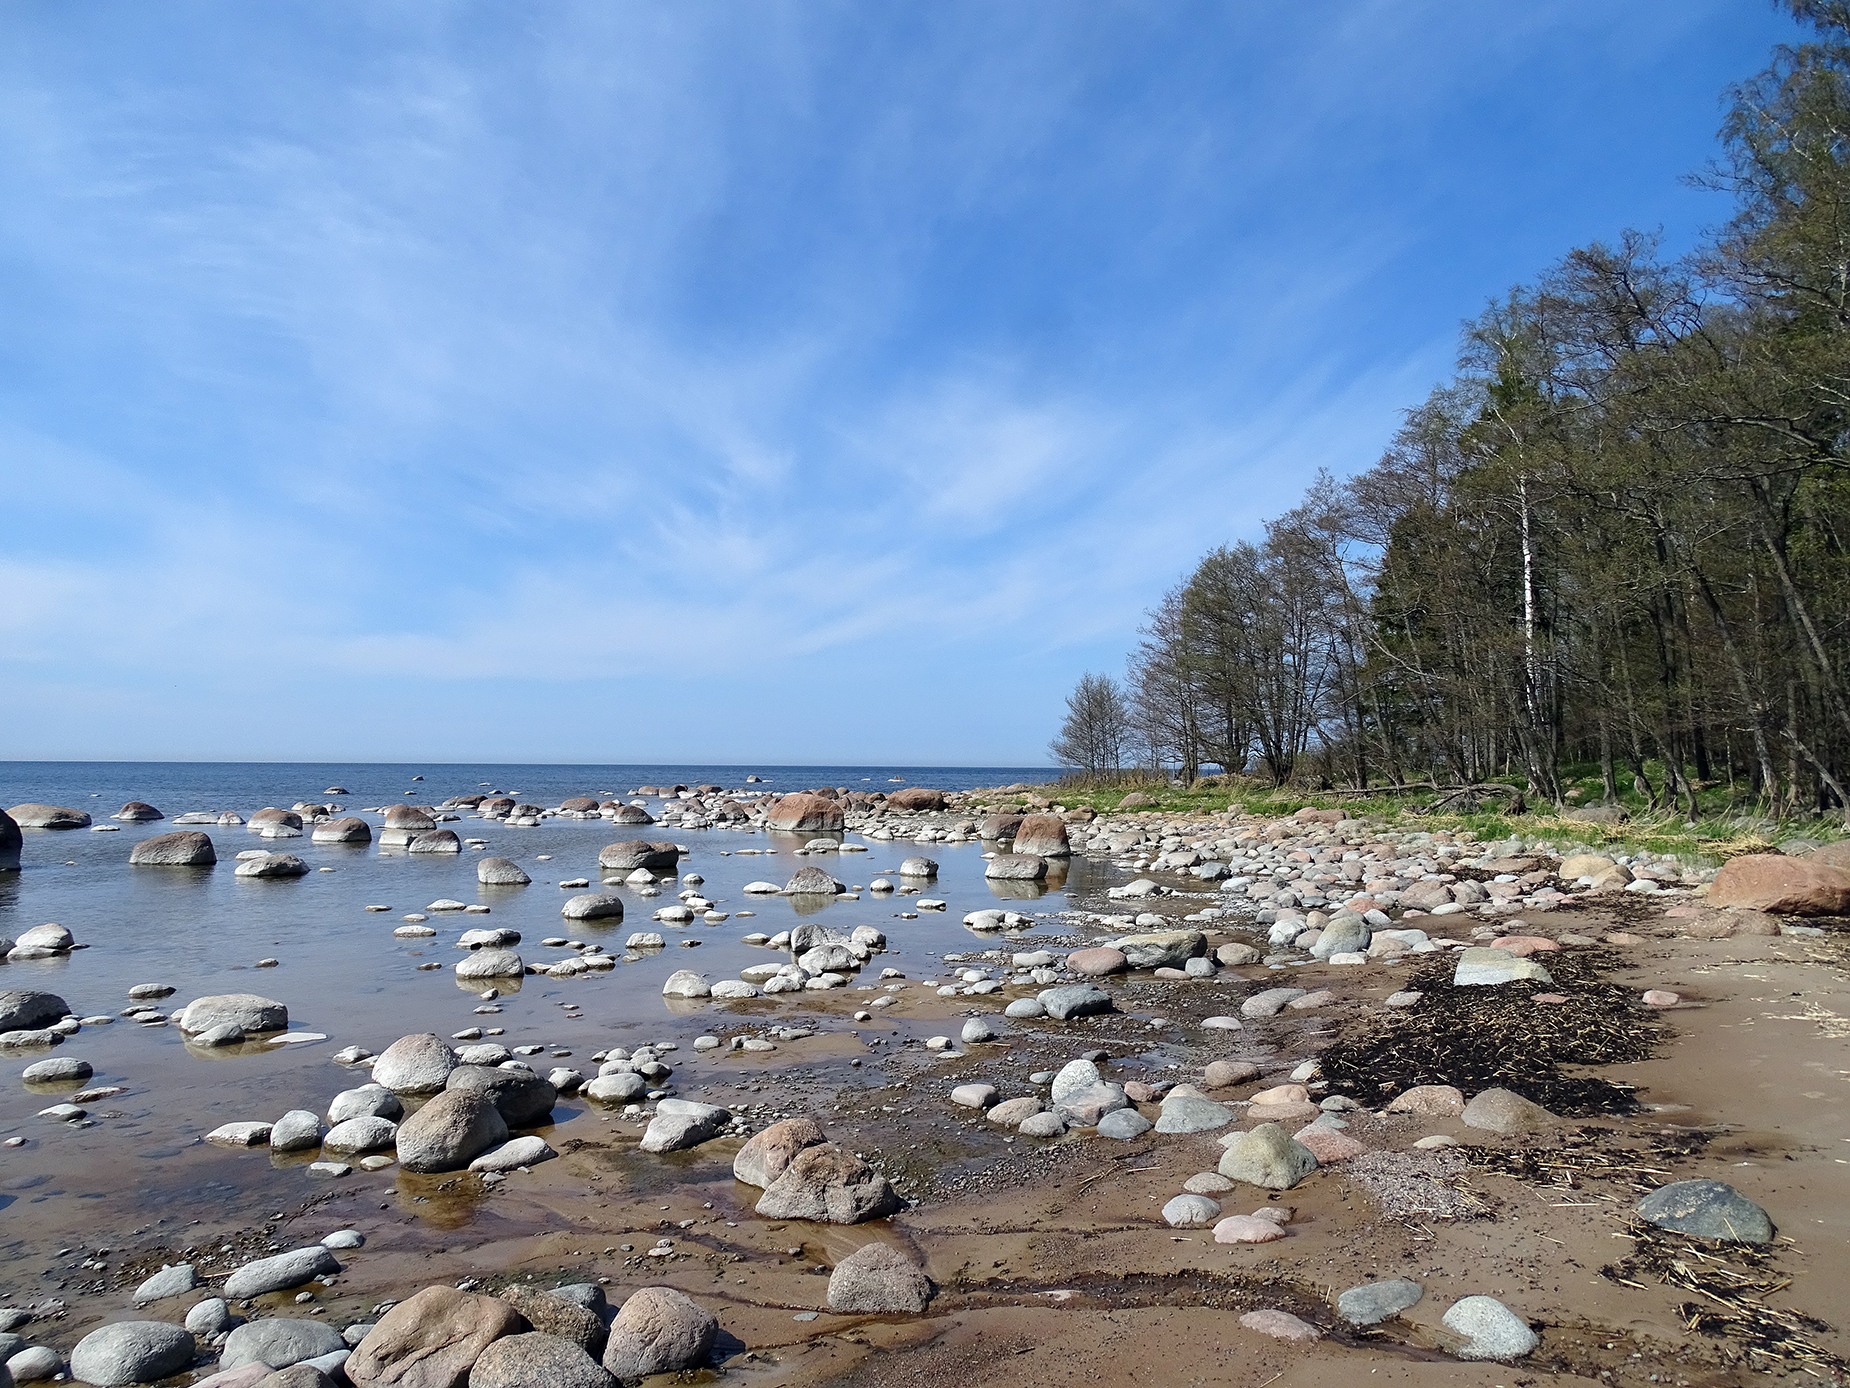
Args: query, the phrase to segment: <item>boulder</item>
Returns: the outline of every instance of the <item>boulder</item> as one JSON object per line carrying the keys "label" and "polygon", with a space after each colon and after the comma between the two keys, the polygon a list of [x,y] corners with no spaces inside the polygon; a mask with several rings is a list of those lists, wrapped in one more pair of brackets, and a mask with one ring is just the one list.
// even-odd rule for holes
{"label": "boulder", "polygon": [[1160,1114],[1155,1126],[1158,1132],[1180,1134],[1209,1131],[1225,1126],[1235,1118],[1233,1110],[1207,1099],[1190,1095],[1169,1095],[1162,1101]]}
{"label": "boulder", "polygon": [[399,1163],[406,1170],[417,1174],[464,1169],[479,1154],[508,1140],[508,1125],[488,1096],[469,1089],[444,1090],[399,1126],[396,1140]]}
{"label": "boulder", "polygon": [[1258,1066],[1249,1062],[1218,1060],[1209,1063],[1205,1068],[1204,1083],[1210,1088],[1226,1088],[1247,1082],[1257,1077],[1260,1071]]}
{"label": "boulder", "polygon": [[530,885],[531,877],[514,862],[506,858],[494,857],[479,859],[476,872],[479,883],[485,885]]}
{"label": "boulder", "polygon": [[183,1033],[193,1035],[224,1025],[233,1025],[250,1034],[278,1031],[288,1027],[288,1011],[283,1003],[256,995],[241,993],[209,996],[193,1000],[176,1019]]}
{"label": "boulder", "polygon": [[644,1152],[661,1153],[691,1148],[720,1135],[731,1123],[732,1114],[724,1107],[677,1099],[661,1100],[639,1144]]}
{"label": "boulder", "polygon": [[1115,1005],[1111,995],[1092,984],[1076,984],[1045,989],[1036,996],[1050,1018],[1064,1020],[1074,1017],[1099,1014],[1114,1010]]}
{"label": "boulder", "polygon": [[442,1039],[432,1032],[401,1037],[376,1058],[371,1072],[374,1083],[399,1094],[436,1093],[444,1088],[449,1074],[459,1063],[454,1053]]}
{"label": "boulder", "polygon": [[896,808],[918,812],[932,812],[943,811],[946,807],[945,795],[941,790],[924,787],[910,786],[887,795],[887,804]]}
{"label": "boulder", "polygon": [[1597,854],[1575,854],[1563,859],[1556,874],[1564,880],[1571,883],[1583,878],[1596,878],[1618,865],[1612,858]]}
{"label": "boulder", "polygon": [[0,811],[0,871],[19,871],[23,836],[18,825],[6,811]]}
{"label": "boulder", "polygon": [[288,1112],[271,1127],[270,1146],[272,1151],[289,1152],[317,1149],[322,1145],[322,1129],[319,1115],[309,1110],[293,1110]]}
{"label": "boulder", "polygon": [[[536,1332],[565,1339],[594,1356],[601,1356],[607,1337],[607,1327],[595,1310],[553,1290],[541,1290],[515,1282],[500,1294]],[[592,1283],[592,1290],[598,1291],[599,1308],[603,1302],[602,1292]]]}
{"label": "boulder", "polygon": [[346,1350],[348,1346],[340,1331],[326,1322],[305,1318],[266,1318],[244,1322],[232,1329],[221,1352],[219,1367],[221,1372],[260,1363],[274,1370],[286,1368],[321,1356]]}
{"label": "boulder", "polygon": [[1046,876],[1047,862],[1043,857],[1031,854],[1012,853],[998,855],[988,861],[985,870],[986,879],[1008,881],[1040,881]]}
{"label": "boulder", "polygon": [[785,894],[800,896],[823,896],[832,897],[845,891],[845,886],[824,869],[813,866],[806,866],[796,871],[782,889]]}
{"label": "boulder", "polygon": [[1188,959],[1203,955],[1206,948],[1205,937],[1200,931],[1176,930],[1128,936],[1115,941],[1111,947],[1124,955],[1128,965],[1133,968],[1183,968]]}
{"label": "boulder", "polygon": [[668,1287],[645,1287],[629,1295],[612,1321],[603,1360],[604,1368],[615,1377],[627,1380],[704,1366],[717,1336],[718,1324],[713,1316],[682,1293]]}
{"label": "boulder", "polygon": [[837,802],[829,798],[805,792],[799,792],[782,798],[768,811],[766,825],[768,829],[792,832],[841,832],[844,827],[843,809]]}
{"label": "boulder", "polygon": [[934,860],[920,855],[906,858],[901,864],[899,870],[901,877],[914,877],[929,878],[936,877],[940,865]]}
{"label": "boulder", "polygon": [[303,821],[299,813],[279,809],[275,807],[267,807],[253,814],[247,823],[252,830],[259,830],[266,826],[275,826],[291,828],[299,830],[303,827]]}
{"label": "boulder", "polygon": [[165,1267],[141,1282],[133,1294],[133,1300],[138,1304],[184,1294],[196,1288],[200,1284],[195,1266],[189,1262]]}
{"label": "boulder", "polygon": [[641,806],[623,804],[611,807],[606,814],[606,818],[612,823],[624,826],[646,825],[656,823],[655,819]]}
{"label": "boulder", "polygon": [[1065,820],[1054,814],[1033,814],[1023,818],[1014,835],[1013,851],[1018,854],[1032,854],[1043,858],[1068,857],[1071,853]]}
{"label": "boulder", "polygon": [[467,1382],[469,1388],[615,1388],[616,1381],[584,1347],[570,1339],[549,1333],[533,1332],[508,1335],[489,1344],[473,1364]]}
{"label": "boulder", "polygon": [[26,803],[11,807],[6,813],[18,828],[67,829],[87,827],[91,824],[91,818],[87,813],[69,808],[36,803]]}
{"label": "boulder", "polygon": [[525,975],[526,966],[521,957],[512,950],[497,948],[480,948],[456,964],[453,971],[457,979],[492,979]]}
{"label": "boulder", "polygon": [[1228,1140],[1218,1167],[1219,1173],[1228,1178],[1272,1190],[1289,1189],[1316,1170],[1318,1164],[1314,1153],[1293,1138],[1277,1123],[1265,1123],[1246,1133],[1237,1134]]}
{"label": "boulder", "polygon": [[712,991],[711,985],[697,972],[685,969],[674,971],[664,983],[662,990],[664,996],[687,998],[698,998],[710,996]]}
{"label": "boulder", "polygon": [[1458,1358],[1472,1360],[1510,1361],[1525,1356],[1537,1347],[1539,1339],[1527,1324],[1499,1301],[1489,1296],[1478,1295],[1462,1298],[1443,1314],[1442,1321],[1445,1326],[1465,1338],[1466,1343],[1455,1351]]}
{"label": "boulder", "polygon": [[240,1300],[297,1287],[315,1278],[341,1271],[340,1265],[331,1251],[317,1244],[246,1263],[234,1271],[226,1280],[221,1293],[229,1300]]}
{"label": "boulder", "polygon": [[245,859],[239,862],[234,871],[235,877],[262,879],[286,879],[300,877],[310,872],[309,865],[296,855],[283,853],[265,853],[260,857]]}
{"label": "boulder", "polygon": [[409,842],[408,851],[412,853],[460,853],[462,845],[459,837],[454,831],[447,829],[434,829],[420,833]]}
{"label": "boulder", "polygon": [[1766,1211],[1728,1184],[1711,1180],[1695,1180],[1672,1183],[1652,1192],[1638,1205],[1638,1214],[1648,1222],[1681,1233],[1711,1239],[1759,1244],[1771,1242],[1775,1229]]}
{"label": "boulder", "polygon": [[72,1379],[101,1388],[115,1388],[119,1385],[149,1383],[172,1376],[191,1365],[196,1348],[193,1336],[181,1327],[162,1322],[130,1321],[109,1324],[87,1334],[70,1353],[70,1368]]}
{"label": "boulder", "polygon": [[1418,1283],[1408,1280],[1386,1280],[1366,1284],[1347,1290],[1338,1296],[1336,1305],[1339,1316],[1348,1323],[1355,1325],[1372,1325],[1392,1317],[1416,1304],[1422,1299],[1423,1289]]}
{"label": "boulder", "polygon": [[772,1219],[804,1219],[840,1224],[853,1224],[894,1212],[899,1203],[889,1184],[862,1159],[832,1143],[824,1142],[801,1149],[754,1206],[758,1214]]}
{"label": "boulder", "polygon": [[624,903],[619,895],[604,893],[582,893],[569,899],[562,905],[560,913],[563,918],[577,920],[603,920],[620,921],[624,914]]}
{"label": "boulder", "polygon": [[152,805],[141,801],[129,801],[112,817],[118,821],[136,823],[151,822],[165,818],[164,814]]}
{"label": "boulder", "polygon": [[372,841],[371,827],[367,821],[355,816],[349,816],[314,825],[311,834],[311,841],[315,843],[334,843],[367,844]]}
{"label": "boulder", "polygon": [[407,804],[394,804],[386,810],[383,822],[385,828],[422,831],[435,828],[437,823],[425,810],[418,806]]}
{"label": "boulder", "polygon": [[1339,912],[1324,926],[1317,941],[1309,949],[1313,957],[1326,960],[1336,953],[1362,953],[1367,951],[1372,938],[1372,930],[1363,918],[1350,912]]}
{"label": "boulder", "polygon": [[629,872],[639,869],[673,869],[678,864],[679,856],[673,844],[638,840],[613,842],[600,850],[598,861],[601,869]]}
{"label": "boulder", "polygon": [[1707,893],[1709,905],[1719,908],[1743,908],[1779,914],[1805,916],[1850,914],[1850,868],[1835,865],[1815,853],[1801,858],[1772,854],[1746,854],[1729,859],[1718,872]]}
{"label": "boulder", "polygon": [[58,1057],[39,1061],[27,1066],[22,1073],[22,1080],[29,1084],[77,1083],[90,1078],[94,1072],[90,1062],[74,1057]]}
{"label": "boulder", "polygon": [[397,1124],[390,1118],[372,1115],[360,1115],[336,1122],[321,1141],[322,1151],[333,1156],[347,1156],[382,1151],[395,1147],[397,1138]]}
{"label": "boulder", "polygon": [[897,1249],[884,1243],[869,1243],[840,1261],[831,1272],[828,1288],[828,1309],[840,1313],[923,1313],[932,1298],[932,1285],[922,1269]]}
{"label": "boulder", "polygon": [[1130,965],[1127,956],[1117,948],[1106,946],[1084,948],[1073,951],[1067,956],[1067,966],[1079,973],[1093,977],[1101,977],[1124,971]]}
{"label": "boulder", "polygon": [[1462,1092],[1455,1087],[1447,1085],[1421,1085],[1406,1090],[1387,1105],[1386,1112],[1403,1112],[1432,1117],[1455,1117],[1464,1113],[1465,1101]]}
{"label": "boulder", "polygon": [[373,1082],[340,1092],[330,1102],[327,1114],[329,1125],[335,1126],[355,1118],[376,1117],[396,1122],[402,1115],[403,1107],[396,1095],[383,1084]]}
{"label": "boulder", "polygon": [[557,1089],[550,1081],[529,1070],[471,1065],[459,1065],[448,1074],[445,1092],[465,1090],[480,1094],[493,1104],[509,1128],[533,1127],[547,1122],[558,1097]]}
{"label": "boulder", "polygon": [[474,1365],[491,1343],[525,1329],[520,1314],[499,1298],[470,1294],[445,1285],[426,1288],[386,1311],[353,1352],[343,1368],[355,1388],[465,1388]]}
{"label": "boulder", "polygon": [[1505,1135],[1535,1130],[1546,1125],[1554,1117],[1548,1111],[1507,1089],[1493,1088],[1478,1093],[1462,1110],[1461,1119],[1466,1126]]}
{"label": "boulder", "polygon": [[1211,1198],[1203,1194],[1187,1193],[1174,1197],[1164,1205],[1160,1215],[1170,1227],[1197,1227],[1211,1225],[1221,1217],[1221,1206]]}
{"label": "boulder", "polygon": [[1025,819],[1024,815],[999,812],[987,816],[979,826],[979,837],[986,841],[1012,840],[1015,836]]}
{"label": "boulder", "polygon": [[207,866],[215,864],[217,859],[213,841],[206,833],[195,831],[178,831],[152,837],[137,843],[131,850],[128,861],[132,865],[171,866]]}
{"label": "boulder", "polygon": [[808,1148],[820,1145],[828,1140],[818,1123],[808,1118],[792,1118],[775,1123],[750,1138],[734,1158],[734,1179],[762,1189],[769,1187],[780,1177],[799,1153]]}

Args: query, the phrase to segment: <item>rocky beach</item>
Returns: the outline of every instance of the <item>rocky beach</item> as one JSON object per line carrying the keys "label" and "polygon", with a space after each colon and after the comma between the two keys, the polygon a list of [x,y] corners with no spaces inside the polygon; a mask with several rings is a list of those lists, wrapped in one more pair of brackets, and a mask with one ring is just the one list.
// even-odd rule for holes
{"label": "rocky beach", "polygon": [[[0,1115],[5,1363],[14,1382],[606,1384],[664,1374],[758,1382],[884,1384],[969,1374],[1000,1383],[1139,1381],[1155,1352],[1164,1382],[1743,1383],[1768,1373],[1841,1382],[1850,1125],[1845,1116],[1848,871],[1838,846],[1799,840],[1711,865],[1566,841],[1494,841],[1312,808],[1285,817],[1072,808],[1034,786],[778,785],[746,781],[530,798],[448,783],[265,805],[16,805],[0,828],[6,944],[0,1050],[21,1072]],[[252,928],[200,940],[193,926],[237,916]]]}

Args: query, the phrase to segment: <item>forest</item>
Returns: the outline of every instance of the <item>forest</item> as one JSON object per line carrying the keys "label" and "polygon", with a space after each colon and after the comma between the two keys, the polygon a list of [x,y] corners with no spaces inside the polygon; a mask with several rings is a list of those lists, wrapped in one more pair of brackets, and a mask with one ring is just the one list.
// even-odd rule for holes
{"label": "forest", "polygon": [[1563,767],[1595,768],[1605,798],[1696,817],[1699,794],[1774,815],[1850,811],[1850,564],[1850,0],[1785,0],[1808,33],[1727,94],[1717,159],[1691,178],[1718,194],[1719,227],[1689,254],[1669,259],[1654,235],[1632,231],[1574,250],[1465,324],[1456,375],[1412,408],[1379,462],[1343,479],[1320,474],[1295,508],[1265,524],[1263,539],[1215,548],[1149,613],[1122,680],[1089,673],[1071,695],[1054,757],[1086,773],[1158,767],[1191,783],[1208,767],[1316,789],[1505,787],[1516,807],[1563,804]]}

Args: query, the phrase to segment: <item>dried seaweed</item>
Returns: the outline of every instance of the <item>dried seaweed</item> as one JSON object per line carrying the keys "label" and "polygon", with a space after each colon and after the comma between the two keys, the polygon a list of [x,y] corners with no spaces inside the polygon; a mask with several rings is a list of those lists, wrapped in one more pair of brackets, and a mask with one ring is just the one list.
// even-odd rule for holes
{"label": "dried seaweed", "polygon": [[[1603,951],[1564,951],[1544,957],[1554,983],[1523,981],[1491,986],[1455,986],[1450,979],[1456,962],[1448,955],[1418,965],[1406,986],[1425,995],[1416,1007],[1393,1014],[1370,1035],[1338,1042],[1320,1056],[1321,1074],[1333,1092],[1348,1094],[1373,1108],[1412,1086],[1446,1084],[1471,1092],[1502,1086],[1565,1117],[1630,1112],[1638,1108],[1630,1090],[1602,1079],[1564,1074],[1562,1067],[1610,1064],[1648,1059],[1663,1030],[1645,1018],[1632,991],[1604,980],[1601,971],[1615,962]],[[1565,1003],[1539,1004],[1531,1001],[1538,992],[1566,995]]]}
{"label": "dried seaweed", "polygon": [[1634,1251],[1619,1262],[1601,1268],[1601,1274],[1612,1282],[1643,1289],[1650,1280],[1694,1293],[1702,1299],[1680,1303],[1677,1309],[1687,1329],[1738,1343],[1751,1366],[1764,1369],[1772,1360],[1844,1373],[1850,1366],[1809,1337],[1830,1330],[1829,1324],[1807,1313],[1768,1306],[1763,1299],[1789,1287],[1791,1279],[1778,1271],[1772,1250],[1752,1245],[1711,1241],[1680,1234],[1634,1219],[1627,1224],[1623,1235],[1636,1243]]}

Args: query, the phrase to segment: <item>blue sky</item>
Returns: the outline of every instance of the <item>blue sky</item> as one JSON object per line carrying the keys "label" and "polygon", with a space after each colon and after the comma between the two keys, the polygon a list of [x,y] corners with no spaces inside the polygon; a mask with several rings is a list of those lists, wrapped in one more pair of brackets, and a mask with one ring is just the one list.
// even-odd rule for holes
{"label": "blue sky", "polygon": [[0,754],[13,757],[1036,764],[1081,671],[1119,668],[1142,612],[1210,546],[1257,533],[1317,472],[1368,467],[1407,408],[1450,371],[1459,321],[1572,246],[1640,225],[1682,248],[1728,209],[1680,180],[1713,155],[1722,86],[1755,71],[1792,28],[1758,0],[1240,3],[636,3],[464,4],[13,0],[0,21]]}

